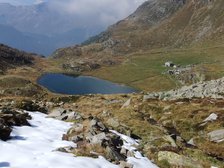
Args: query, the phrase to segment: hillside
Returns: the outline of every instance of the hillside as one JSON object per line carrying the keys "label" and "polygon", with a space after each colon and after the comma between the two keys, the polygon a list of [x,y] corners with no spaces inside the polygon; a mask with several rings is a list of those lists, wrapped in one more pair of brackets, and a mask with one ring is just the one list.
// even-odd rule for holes
{"label": "hillside", "polygon": [[[152,0],[144,3],[131,15],[125,19],[111,26],[104,32],[88,40],[80,46],[75,46],[56,50],[52,57],[61,63],[63,68],[67,70],[83,72],[91,70],[88,74],[111,80],[116,82],[125,83],[141,89],[149,90],[149,87],[153,92],[154,90],[169,89],[181,85],[182,81],[180,82],[174,78],[163,74],[168,70],[161,66],[167,61],[172,61],[181,66],[188,66],[197,65],[193,71],[204,68],[203,72],[197,72],[192,75],[205,76],[206,80],[222,76],[223,69],[221,68],[223,51],[223,33],[224,29],[223,20],[223,11],[222,7],[224,2],[220,0],[213,1],[203,0],[196,1],[188,0]],[[162,81],[158,87],[157,83],[158,81]],[[97,62],[97,66],[91,66],[95,63]],[[188,83],[184,79],[184,84]],[[209,66],[204,64],[210,63]],[[181,76],[180,78],[186,78]]]}
{"label": "hillside", "polygon": [[34,54],[29,54],[25,52],[17,50],[18,49],[11,48],[5,45],[1,44],[0,45],[0,70],[4,71],[5,70],[11,68],[18,67],[16,66],[28,65],[32,65],[34,60]]}
{"label": "hillside", "polygon": [[[223,38],[223,33],[224,28],[223,21],[223,11],[222,7],[224,2],[220,0],[213,1],[203,0],[196,1],[188,0],[153,0],[151,1],[147,1],[138,8],[132,15],[110,27],[104,32],[99,35],[94,37],[83,43],[82,49],[83,51],[83,56],[93,50],[94,55],[101,55],[97,52],[115,55],[122,55],[138,51],[146,51],[157,48],[162,48],[167,47],[172,48],[176,48],[193,46],[197,44],[204,44],[209,43],[214,39],[218,44]],[[60,54],[60,49],[56,55],[56,57]],[[61,51],[66,53],[67,48]],[[95,54],[93,49],[96,49]]]}
{"label": "hillside", "polygon": [[42,88],[36,84],[36,80],[41,74],[43,70],[42,70],[45,66],[46,65],[50,66],[49,62],[45,59],[36,54],[24,52],[17,49],[12,48],[3,44],[0,44],[0,97],[15,97],[13,96],[22,97],[36,97],[41,96],[44,92]]}
{"label": "hillside", "polygon": [[[223,0],[150,0],[141,5],[132,15],[110,27],[103,33],[90,39],[81,45],[58,49],[51,58],[45,58],[0,44],[0,153],[5,153],[0,159],[0,167],[7,167],[28,168],[32,167],[43,168],[49,167],[60,168],[87,168],[155,168],[159,167],[164,168],[224,168],[224,64],[223,23]],[[94,76],[139,88],[139,92],[128,94],[124,93],[107,95],[97,91],[98,94],[78,95],[64,95],[59,92],[53,93],[38,82],[41,76],[47,73],[59,73],[55,80],[48,80],[63,89],[69,89],[64,83],[73,87],[78,83],[73,83],[68,80],[63,80],[62,76],[67,74],[69,78],[76,77],[76,72],[85,75]],[[82,83],[83,88],[89,90],[95,86],[103,91],[105,84],[95,83],[90,80]],[[108,90],[113,90],[111,86]],[[221,78],[216,80],[211,79]]]}

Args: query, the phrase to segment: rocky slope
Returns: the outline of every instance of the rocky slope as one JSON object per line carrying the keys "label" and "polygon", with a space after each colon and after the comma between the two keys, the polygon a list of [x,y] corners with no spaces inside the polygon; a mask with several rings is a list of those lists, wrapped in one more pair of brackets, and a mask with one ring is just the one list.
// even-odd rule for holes
{"label": "rocky slope", "polygon": [[16,50],[18,49],[11,48],[5,45],[1,44],[0,45],[0,70],[3,71],[7,69],[14,68],[18,66],[27,65],[32,65],[34,62],[34,55],[36,54],[30,54],[22,51]]}
{"label": "rocky slope", "polygon": [[[57,50],[54,54],[54,58],[63,59],[65,60],[74,66],[80,65],[80,62],[89,62],[96,60],[100,64],[110,65],[119,62],[119,56],[123,56],[135,52],[149,51],[158,48],[179,48],[197,46],[214,46],[213,41],[217,44],[222,42],[223,38],[223,29],[224,31],[222,6],[224,5],[222,0],[201,0],[197,1],[189,0],[153,0],[151,1],[147,1],[138,8],[132,15],[110,27],[104,32],[99,35],[94,37],[87,41],[81,46],[65,48]],[[118,57],[111,57],[116,56]]]}
{"label": "rocky slope", "polygon": [[220,78],[222,79],[213,80],[205,82],[196,83],[192,85],[188,86],[185,86],[179,89],[167,91],[166,92],[150,93],[149,94],[144,96],[144,100],[151,99],[171,100],[186,99],[198,98],[201,99],[206,98],[219,99],[223,99],[224,97],[224,90],[223,86],[224,82],[224,78]]}
{"label": "rocky slope", "polygon": [[[84,156],[93,157],[104,156],[107,160],[125,167],[131,167],[133,166],[124,162],[127,158],[135,155],[136,150],[141,152],[144,156],[152,160],[161,168],[174,167],[193,167],[198,168],[215,166],[216,167],[223,167],[223,161],[224,157],[223,148],[224,138],[223,117],[223,99],[212,99],[208,98],[202,99],[181,99],[169,101],[163,101],[155,99],[144,99],[144,94],[136,94],[132,95],[100,95],[78,96],[57,96],[50,99],[44,99],[41,101],[34,100],[30,101],[26,100],[11,99],[0,100],[0,106],[23,110],[50,112],[49,116],[61,120],[75,123],[72,127],[63,137],[64,140],[68,140],[77,144],[77,148],[61,148],[60,151],[73,153],[78,156]],[[120,138],[120,134],[115,134],[109,130],[115,130],[136,140],[132,151],[127,150]]]}

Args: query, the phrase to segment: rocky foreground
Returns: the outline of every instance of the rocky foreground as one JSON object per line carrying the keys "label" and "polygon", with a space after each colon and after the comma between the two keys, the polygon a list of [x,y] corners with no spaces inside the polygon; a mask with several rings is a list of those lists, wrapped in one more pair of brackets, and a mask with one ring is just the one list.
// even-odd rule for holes
{"label": "rocky foreground", "polygon": [[[32,111],[40,111],[45,113],[49,113],[49,117],[68,122],[74,122],[73,126],[62,136],[63,140],[70,141],[77,144],[77,147],[72,149],[60,148],[60,151],[72,153],[78,156],[86,156],[95,158],[102,156],[112,163],[125,167],[134,167],[131,163],[127,162],[127,158],[135,156],[137,151],[160,167],[164,168],[169,167],[223,167],[224,155],[224,99],[200,98],[184,98],[166,101],[158,99],[145,97],[149,95],[139,94],[132,95],[99,95],[77,96],[54,97],[42,101],[16,100],[5,99],[0,101],[1,107],[8,107],[14,109],[20,109]],[[111,130],[116,131],[130,137],[135,140],[138,144],[134,145],[134,150],[131,151],[124,147],[124,142],[119,134],[114,134]]]}
{"label": "rocky foreground", "polygon": [[[0,167],[15,167],[22,168],[35,167],[40,168],[53,167],[58,168],[63,167],[68,168],[72,167],[83,168],[87,167],[90,168],[117,168],[119,167],[124,168],[133,167],[140,168],[144,167],[153,168],[158,168],[149,159],[143,156],[137,149],[139,145],[138,141],[132,138],[109,129],[101,122],[97,119],[92,118],[89,126],[82,138],[74,135],[84,130],[81,124],[78,125],[75,123],[60,121],[59,120],[72,120],[79,122],[82,118],[78,113],[72,112],[67,113],[66,110],[62,111],[58,110],[48,116],[45,114],[38,112],[30,112],[26,111],[24,112],[8,109],[2,109],[0,113],[0,118],[5,121],[1,121],[0,138],[0,152],[6,154],[0,158]],[[106,161],[102,156],[106,156],[101,153],[97,153],[97,151],[88,151],[90,155],[84,158],[79,156],[86,156],[88,148],[94,145],[98,148],[98,152],[102,150],[101,144],[107,151],[108,156]],[[14,156],[19,155],[20,155],[19,159],[14,159]],[[68,133],[63,135],[63,134],[69,129]],[[80,154],[75,150],[80,150]],[[57,118],[57,120],[51,118]],[[84,135],[86,138],[84,141]]]}
{"label": "rocky foreground", "polygon": [[54,97],[41,101],[0,99],[0,139],[5,141],[11,139],[10,134],[13,130],[13,126],[29,126],[28,120],[32,118],[28,113],[22,112],[23,110],[30,111],[39,111],[43,113],[49,113],[48,117],[64,121],[73,123],[72,127],[65,133],[61,136],[61,140],[71,142],[77,145],[75,148],[61,147],[57,149],[62,152],[74,154],[76,156],[85,156],[95,158],[102,156],[108,161],[123,168],[130,168],[134,167],[137,158],[144,166],[146,162],[153,165],[149,159],[156,163],[159,167],[193,167],[197,168],[210,167],[223,167],[224,155],[224,91],[223,86],[224,82],[224,78],[220,79],[196,84],[175,90],[164,92],[145,94],[119,95],[99,95]]}

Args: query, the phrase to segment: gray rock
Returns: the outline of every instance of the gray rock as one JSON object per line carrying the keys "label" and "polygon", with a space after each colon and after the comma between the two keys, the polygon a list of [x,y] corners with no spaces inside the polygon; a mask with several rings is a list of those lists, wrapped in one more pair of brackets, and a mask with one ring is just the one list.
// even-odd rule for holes
{"label": "gray rock", "polygon": [[59,120],[68,121],[78,120],[82,119],[82,116],[77,112],[72,111],[63,109],[64,108],[54,108],[50,113],[48,116]]}
{"label": "gray rock", "polygon": [[73,127],[69,129],[68,134],[77,133],[78,132],[82,132],[84,128],[83,124],[77,123],[78,124],[74,124]]}
{"label": "gray rock", "polygon": [[127,154],[127,150],[123,147],[122,147],[120,152],[121,154],[126,155]]}
{"label": "gray rock", "polygon": [[89,125],[91,126],[89,127],[95,127],[97,124],[97,120],[95,119],[93,119],[91,120]]}
{"label": "gray rock", "polygon": [[196,146],[194,142],[194,139],[193,138],[191,139],[186,143],[193,146]]}
{"label": "gray rock", "polygon": [[207,117],[203,122],[208,122],[217,120],[218,116],[217,114],[213,113]]}
{"label": "gray rock", "polygon": [[133,165],[124,161],[121,161],[119,167],[122,168],[133,168]]}
{"label": "gray rock", "polygon": [[[62,115],[62,117],[67,118],[64,120],[70,121],[74,120],[78,120],[82,118],[82,117],[79,113],[75,112],[68,112]],[[63,121],[63,118],[62,119]]]}
{"label": "gray rock", "polygon": [[127,107],[130,106],[131,102],[131,99],[128,99],[123,105],[121,108],[122,108],[122,109]]}
{"label": "gray rock", "polygon": [[113,161],[124,161],[126,158],[119,153],[114,149],[111,147],[107,146],[106,149],[106,154],[107,158],[109,158]]}
{"label": "gray rock", "polygon": [[166,92],[150,93],[149,94],[144,96],[143,99],[143,101],[145,101],[149,99],[153,99],[170,100],[174,100],[186,98],[190,99],[195,98],[203,98],[207,97],[217,99],[224,98],[224,86],[223,88],[224,80],[224,76],[223,78],[215,80],[204,82],[200,82],[190,86],[185,86],[179,89],[175,90],[171,90]]}
{"label": "gray rock", "polygon": [[219,129],[221,130],[216,130],[209,133],[208,132],[208,136],[210,140],[210,141],[218,143],[224,141],[224,129]]}
{"label": "gray rock", "polygon": [[100,121],[96,118],[94,120],[93,118],[90,122],[90,129],[94,131],[94,130],[107,131],[108,131],[107,127]]}
{"label": "gray rock", "polygon": [[83,140],[84,138],[84,136],[82,135],[76,135],[74,136],[69,138],[69,140],[74,142],[75,143],[76,143]]}
{"label": "gray rock", "polygon": [[48,116],[54,118],[60,117],[62,114],[64,110],[63,108],[55,108],[51,110]]}
{"label": "gray rock", "polygon": [[107,139],[106,134],[105,133],[102,133],[95,135],[91,137],[90,138],[89,140],[91,144],[102,144],[102,141],[106,139]]}
{"label": "gray rock", "polygon": [[119,127],[120,125],[120,124],[118,120],[114,118],[111,118],[107,120],[107,124],[112,127],[115,128]]}
{"label": "gray rock", "polygon": [[174,140],[171,136],[167,135],[168,136],[164,136],[163,139],[171,144],[172,147],[177,147],[177,146]]}

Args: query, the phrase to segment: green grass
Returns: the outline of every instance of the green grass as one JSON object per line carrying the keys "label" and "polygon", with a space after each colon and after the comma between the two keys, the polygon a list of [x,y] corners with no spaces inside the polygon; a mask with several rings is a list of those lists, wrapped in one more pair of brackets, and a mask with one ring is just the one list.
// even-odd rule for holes
{"label": "green grass", "polygon": [[112,81],[129,85],[142,90],[153,91],[167,90],[180,86],[179,83],[168,75],[161,74],[167,70],[167,68],[163,66],[166,61],[171,61],[178,65],[184,66],[193,64],[196,65],[196,69],[199,70],[203,69],[207,79],[219,78],[224,75],[224,47],[220,46],[218,47],[203,49],[173,50],[174,51],[159,50],[149,53],[140,54],[136,54],[129,57],[123,64],[110,67],[104,67],[98,70],[90,72],[88,74]]}

